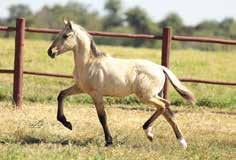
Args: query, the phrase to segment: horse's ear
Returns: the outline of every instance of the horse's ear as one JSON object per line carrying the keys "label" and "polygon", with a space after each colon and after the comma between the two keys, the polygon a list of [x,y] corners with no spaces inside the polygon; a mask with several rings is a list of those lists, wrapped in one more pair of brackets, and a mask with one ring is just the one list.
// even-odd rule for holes
{"label": "horse's ear", "polygon": [[69,20],[68,23],[69,28],[72,30],[73,30],[73,22]]}
{"label": "horse's ear", "polygon": [[67,20],[64,18],[63,20],[65,25],[69,24],[68,23],[68,20]]}

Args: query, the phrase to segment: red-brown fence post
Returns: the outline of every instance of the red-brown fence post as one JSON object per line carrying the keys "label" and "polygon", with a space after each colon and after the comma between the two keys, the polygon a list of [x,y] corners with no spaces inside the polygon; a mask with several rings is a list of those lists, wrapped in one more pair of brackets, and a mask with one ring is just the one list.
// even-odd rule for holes
{"label": "red-brown fence post", "polygon": [[[163,28],[163,32],[162,49],[162,55],[161,64],[166,67],[169,68],[169,59],[171,47],[172,32],[171,28],[167,27],[165,28]],[[163,98],[167,99],[168,97],[168,82],[166,81],[164,86],[163,93]]]}
{"label": "red-brown fence post", "polygon": [[23,82],[23,51],[24,45],[25,27],[25,19],[23,18],[17,18],[16,20],[16,24],[15,43],[15,50],[14,69],[14,81],[13,92],[13,96],[14,102],[17,108],[21,109],[23,96],[22,94]]}

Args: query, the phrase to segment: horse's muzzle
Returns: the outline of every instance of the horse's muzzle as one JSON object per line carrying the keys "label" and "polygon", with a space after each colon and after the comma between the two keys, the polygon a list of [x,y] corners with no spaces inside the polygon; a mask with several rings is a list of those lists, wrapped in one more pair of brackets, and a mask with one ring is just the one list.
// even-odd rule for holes
{"label": "horse's muzzle", "polygon": [[48,50],[48,54],[51,58],[55,58],[56,54],[56,53],[52,51],[52,48],[49,48]]}

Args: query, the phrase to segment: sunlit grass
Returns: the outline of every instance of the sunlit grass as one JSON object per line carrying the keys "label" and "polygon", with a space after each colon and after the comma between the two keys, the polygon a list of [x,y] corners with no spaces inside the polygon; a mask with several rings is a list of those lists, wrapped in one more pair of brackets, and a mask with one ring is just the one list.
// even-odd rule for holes
{"label": "sunlit grass", "polygon": [[108,148],[104,147],[104,138],[102,129],[97,117],[96,111],[93,105],[66,105],[65,112],[67,118],[73,123],[73,132],[65,128],[56,120],[56,108],[54,105],[36,104],[24,105],[22,111],[16,110],[12,108],[11,104],[0,102],[0,153],[1,159],[31,159],[33,160],[42,159],[125,159],[129,160],[136,159],[159,159],[164,160],[169,159],[173,160],[186,159],[194,159],[192,160],[205,159],[213,160],[218,159],[233,159],[235,152],[236,125],[235,120],[236,111],[232,109],[197,109],[185,107],[181,107],[176,110],[176,118],[189,146],[187,150],[183,150],[178,144],[171,128],[162,116],[154,123],[153,130],[155,135],[155,139],[152,143],[148,141],[142,129],[142,125],[154,111],[146,110],[136,110],[120,109],[127,107],[123,105],[109,106],[106,107],[109,126],[113,135],[114,145]]}
{"label": "sunlit grass", "polygon": [[[172,50],[170,58],[171,70],[179,77],[185,77],[205,79],[216,80],[220,80],[232,82],[236,81],[235,59],[236,55],[235,51],[230,52],[216,51],[207,52],[188,49],[186,50]],[[74,62],[72,53],[67,53],[58,57],[55,59],[50,59],[47,55],[47,49],[50,44],[48,41],[36,40],[26,40],[25,45],[24,62],[24,70],[54,73],[60,73],[71,74],[73,69]],[[73,84],[73,80],[60,78],[38,77],[26,75],[24,77],[24,97],[25,103],[30,102],[34,102],[49,103],[56,102],[56,97],[59,91],[68,87]],[[222,86],[191,83],[185,83],[189,89],[193,91],[197,99],[197,105],[213,107],[225,107],[229,106],[234,107],[236,104],[236,88],[233,86]],[[126,47],[99,46],[99,49],[115,57],[126,58],[136,58],[147,59],[159,64],[161,59],[161,49],[155,49],[140,48]],[[13,69],[14,44],[14,39],[0,39],[0,53],[1,57],[0,64],[0,69]],[[0,99],[5,100],[11,100],[12,88],[12,76],[10,75],[0,74]],[[173,104],[178,105],[183,104],[183,100],[171,86],[170,93],[170,98]],[[110,97],[108,103],[123,103],[127,104],[138,103],[135,98],[117,99],[111,99]],[[91,99],[84,96],[76,96],[68,99],[69,102],[91,103]]]}

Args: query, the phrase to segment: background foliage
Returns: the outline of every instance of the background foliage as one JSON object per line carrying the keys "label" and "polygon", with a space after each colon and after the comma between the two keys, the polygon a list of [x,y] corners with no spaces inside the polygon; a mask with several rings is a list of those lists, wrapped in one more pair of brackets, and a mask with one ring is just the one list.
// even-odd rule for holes
{"label": "background foliage", "polygon": [[[57,28],[63,27],[62,23],[62,19],[66,17],[80,24],[89,30],[135,33],[150,34],[161,34],[163,27],[169,26],[173,28],[173,33],[177,35],[211,36],[218,37],[223,37],[227,39],[236,39],[236,21],[232,18],[226,18],[220,22],[212,20],[206,20],[201,22],[195,26],[188,26],[183,23],[182,17],[175,13],[170,13],[159,22],[157,22],[150,18],[145,9],[136,6],[125,10],[121,1],[122,0],[107,0],[104,6],[105,15],[102,15],[95,10],[91,10],[88,5],[75,1],[71,1],[64,5],[57,4],[53,6],[44,6],[36,12],[33,12],[26,4],[20,4],[9,6],[9,16],[4,19],[0,19],[0,25],[15,26],[15,17],[25,17],[27,21],[27,26],[32,27]],[[97,43],[101,44],[133,46],[138,47],[147,46],[145,47],[160,48],[160,42],[158,41],[132,40],[123,39],[111,40],[108,38],[96,38]],[[195,48],[207,50],[226,49],[230,50],[234,47],[224,47],[216,45],[201,45],[194,43],[189,43],[185,44],[179,43],[174,45],[174,48]],[[43,35],[33,34],[28,34],[27,38],[38,38],[49,39],[54,38]],[[5,38],[12,35],[9,33],[4,33]]]}

